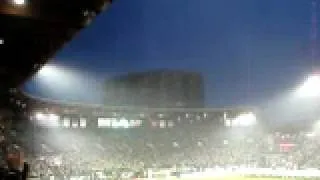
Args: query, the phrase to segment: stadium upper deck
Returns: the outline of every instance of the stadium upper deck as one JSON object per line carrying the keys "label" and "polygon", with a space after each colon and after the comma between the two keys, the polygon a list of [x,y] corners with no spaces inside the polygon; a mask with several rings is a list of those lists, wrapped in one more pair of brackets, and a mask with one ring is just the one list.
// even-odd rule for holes
{"label": "stadium upper deck", "polygon": [[275,121],[267,119],[264,117],[261,109],[254,107],[241,107],[219,108],[156,108],[128,106],[107,106],[99,104],[92,104],[74,103],[61,101],[57,101],[35,97],[18,91],[19,92],[12,93],[11,102],[20,111],[28,117],[33,116],[37,113],[50,114],[58,115],[62,120],[64,117],[76,119],[80,124],[80,118],[84,119],[88,122],[92,123],[96,125],[100,118],[113,118],[114,121],[122,119],[131,120],[139,120],[143,121],[148,120],[152,122],[151,120],[160,122],[161,121],[166,120],[166,122],[171,121],[177,124],[180,122],[190,124],[196,124],[193,122],[209,122],[213,125],[214,123],[218,127],[250,126],[252,122],[260,127],[274,131],[287,132],[308,131],[318,122],[312,121],[295,121],[279,124],[273,122]]}
{"label": "stadium upper deck", "polygon": [[172,124],[184,123],[193,124],[197,122],[204,122],[206,121],[220,126],[229,126],[233,125],[242,126],[247,126],[256,121],[255,113],[256,109],[243,107],[241,108],[152,108],[144,107],[110,106],[91,104],[72,103],[59,101],[55,101],[33,97],[19,92],[10,100],[19,108],[29,116],[37,116],[37,114],[48,119],[53,119],[48,117],[51,116],[55,119],[59,117],[60,121],[66,118],[75,120],[79,125],[81,121],[86,121],[95,124],[99,124],[99,121],[104,122],[110,121],[115,122],[123,121],[142,124],[143,121],[153,122],[159,125],[161,122],[172,127]]}

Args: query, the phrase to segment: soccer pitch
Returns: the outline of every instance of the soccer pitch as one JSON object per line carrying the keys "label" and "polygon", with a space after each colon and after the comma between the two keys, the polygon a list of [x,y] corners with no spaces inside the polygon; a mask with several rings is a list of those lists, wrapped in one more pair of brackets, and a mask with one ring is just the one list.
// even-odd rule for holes
{"label": "soccer pitch", "polygon": [[271,177],[250,177],[234,176],[230,176],[228,177],[216,177],[198,178],[173,178],[169,180],[178,180],[176,179],[183,180],[287,180],[305,180],[310,179],[315,180],[311,178],[295,178],[293,177],[289,178]]}
{"label": "soccer pitch", "polygon": [[227,177],[223,178],[221,177],[219,178],[181,178],[178,180],[285,180],[283,179],[292,180],[303,180],[305,179],[289,178],[260,178],[256,177],[258,178],[241,177]]}
{"label": "soccer pitch", "polygon": [[[243,177],[235,176],[233,177],[227,177],[211,178],[206,178],[203,180],[219,180],[217,179],[222,180],[282,180],[285,178],[270,178],[254,177]],[[297,179],[295,178],[290,178],[293,179]]]}

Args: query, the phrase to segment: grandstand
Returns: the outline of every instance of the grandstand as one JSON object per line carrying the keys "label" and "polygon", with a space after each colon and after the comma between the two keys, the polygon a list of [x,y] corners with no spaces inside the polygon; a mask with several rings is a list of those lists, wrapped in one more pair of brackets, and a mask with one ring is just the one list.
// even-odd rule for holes
{"label": "grandstand", "polygon": [[[319,153],[320,145],[318,131],[309,132],[304,129],[296,129],[289,133],[279,130],[275,131],[272,127],[267,127],[255,115],[257,111],[252,108],[226,108],[222,109],[198,108],[147,108],[125,107],[107,107],[109,106],[68,103],[30,97],[25,94],[16,93],[13,102],[20,101],[16,106],[25,112],[20,125],[17,123],[12,139],[24,149],[32,166],[32,173],[34,177],[55,176],[85,177],[94,175],[100,178],[113,177],[123,178],[130,177],[156,179],[170,178],[191,179],[257,179],[256,175],[261,179],[275,179],[281,177],[300,178],[320,176],[318,170],[320,159]],[[19,132],[19,127],[24,129]]]}

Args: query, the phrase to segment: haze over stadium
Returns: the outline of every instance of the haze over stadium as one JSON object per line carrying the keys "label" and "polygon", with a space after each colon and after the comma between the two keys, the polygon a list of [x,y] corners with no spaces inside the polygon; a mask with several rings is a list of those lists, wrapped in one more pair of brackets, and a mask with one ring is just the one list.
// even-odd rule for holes
{"label": "haze over stadium", "polygon": [[[320,100],[320,78],[318,71],[317,9],[320,4],[315,0],[306,1],[298,0],[241,1],[205,0],[200,1],[182,0],[173,1],[121,0],[113,2],[112,7],[89,24],[98,11],[81,9],[75,16],[90,17],[79,25],[86,27],[47,64],[40,68],[38,72],[21,88],[10,88],[8,98],[14,110],[12,114],[0,111],[0,145],[4,146],[1,155],[11,150],[23,150],[26,160],[30,165],[30,177],[44,179],[238,179],[280,179],[284,178],[307,179],[320,177]],[[28,0],[11,1],[17,9],[27,7]],[[7,38],[0,43],[6,46]]]}

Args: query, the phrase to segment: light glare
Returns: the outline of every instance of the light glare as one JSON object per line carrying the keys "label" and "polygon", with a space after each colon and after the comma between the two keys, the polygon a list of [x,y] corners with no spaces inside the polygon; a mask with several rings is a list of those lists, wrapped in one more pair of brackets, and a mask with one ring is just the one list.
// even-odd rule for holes
{"label": "light glare", "polygon": [[298,95],[301,97],[316,97],[320,96],[320,77],[315,75],[307,78],[305,82],[298,90]]}
{"label": "light glare", "polygon": [[35,119],[36,117],[37,122],[40,126],[51,127],[58,127],[60,123],[59,122],[60,117],[58,115],[54,114],[46,114],[39,112],[35,114]]}
{"label": "light glare", "polygon": [[251,126],[255,124],[256,124],[256,116],[252,113],[243,113],[245,114],[241,114],[234,119],[232,123],[233,124],[237,126]]}
{"label": "light glare", "polygon": [[25,0],[13,0],[13,3],[16,5],[24,5],[25,4]]}
{"label": "light glare", "polygon": [[58,72],[56,70],[53,66],[43,66],[39,71],[39,75],[42,76],[47,77],[51,77]]}
{"label": "light glare", "polygon": [[36,115],[35,116],[37,120],[43,120],[44,118],[44,114],[40,113],[36,113]]}

